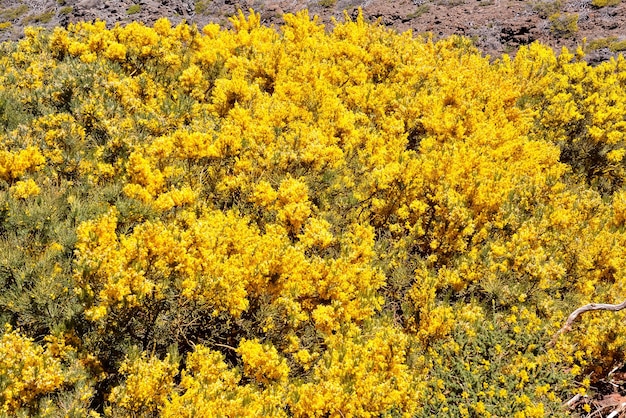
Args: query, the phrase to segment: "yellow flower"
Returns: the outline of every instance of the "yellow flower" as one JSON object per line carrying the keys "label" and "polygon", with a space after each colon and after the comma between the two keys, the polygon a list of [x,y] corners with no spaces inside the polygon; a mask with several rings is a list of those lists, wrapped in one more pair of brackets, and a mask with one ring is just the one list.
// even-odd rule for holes
{"label": "yellow flower", "polygon": [[177,365],[167,355],[164,360],[160,360],[143,352],[138,359],[131,360],[126,358],[118,370],[125,378],[121,385],[114,387],[111,392],[108,400],[115,406],[126,412],[144,412],[148,411],[155,412],[161,409],[166,402],[174,386],[173,378],[177,373]]}
{"label": "yellow flower", "polygon": [[311,205],[308,199],[308,188],[305,183],[299,180],[291,178],[287,178],[281,182],[278,192],[278,200],[276,204],[278,211],[278,219],[282,222],[292,231],[299,232],[302,226],[311,213]]}
{"label": "yellow flower", "polygon": [[258,382],[267,384],[273,381],[277,381],[286,382],[289,374],[289,368],[285,360],[280,357],[275,347],[267,344],[263,345],[256,340],[249,340],[243,339],[240,343],[237,351],[241,355],[244,366],[244,373]]}
{"label": "yellow flower", "polygon": [[271,207],[277,199],[278,193],[272,188],[271,184],[266,181],[260,181],[255,187],[253,195],[254,202],[265,207]]}
{"label": "yellow flower", "polygon": [[104,56],[109,59],[115,61],[124,61],[126,58],[127,50],[126,46],[117,42],[111,42],[108,46],[104,53]]}
{"label": "yellow flower", "polygon": [[11,196],[16,199],[26,199],[29,197],[38,195],[41,191],[40,187],[31,179],[16,182],[10,189]]}
{"label": "yellow flower", "polygon": [[65,383],[70,380],[70,376],[65,374],[60,360],[64,351],[57,351],[58,346],[51,345],[46,349],[35,343],[31,339],[23,337],[9,327],[5,327],[5,332],[0,341],[0,412],[11,413],[23,406],[32,406],[31,403],[38,397],[53,393],[62,388]]}

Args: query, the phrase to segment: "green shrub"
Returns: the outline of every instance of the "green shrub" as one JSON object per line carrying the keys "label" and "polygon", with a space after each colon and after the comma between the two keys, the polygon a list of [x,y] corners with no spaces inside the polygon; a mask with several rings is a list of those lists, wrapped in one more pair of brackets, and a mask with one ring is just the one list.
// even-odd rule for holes
{"label": "green shrub", "polygon": [[204,14],[208,9],[209,4],[212,0],[199,0],[195,2],[195,10],[196,14]]}
{"label": "green shrub", "polygon": [[614,52],[618,52],[626,50],[626,40],[618,40],[618,38],[613,36],[614,37],[601,38],[595,39],[588,43],[585,47],[585,51],[595,51],[600,49],[607,48]]}
{"label": "green shrub", "polygon": [[408,15],[407,14],[407,18],[412,19],[417,18],[423,15],[428,12],[429,12],[430,8],[430,6],[426,4],[423,4],[418,6],[414,12]]}
{"label": "green shrub", "polygon": [[613,6],[617,5],[622,1],[620,0],[592,0],[592,5],[597,8],[600,8],[608,6]]}
{"label": "green shrub", "polygon": [[541,18],[546,18],[557,13],[562,9],[563,5],[563,0],[556,0],[552,1],[537,1],[532,3],[532,7],[533,11],[537,13]]}
{"label": "green shrub", "polygon": [[141,6],[137,4],[130,6],[126,11],[128,15],[130,15],[138,13],[141,11]]}
{"label": "green shrub", "polygon": [[611,45],[609,47],[611,51],[616,52],[626,51],[626,40],[621,40],[623,41],[618,41],[611,43]]}
{"label": "green shrub", "polygon": [[555,35],[563,37],[570,37],[578,32],[578,21],[579,17],[578,14],[572,13],[564,13],[566,14],[555,13],[549,17],[551,24],[551,30]]}
{"label": "green shrub", "polygon": [[29,6],[25,5],[26,4],[21,4],[21,5],[11,8],[5,10],[0,13],[0,19],[5,20],[14,20],[19,18],[29,11]]}
{"label": "green shrub", "polygon": [[60,15],[64,15],[71,14],[73,10],[73,7],[69,6],[65,7],[63,7],[59,12]]}
{"label": "green shrub", "polygon": [[0,132],[9,131],[15,129],[20,124],[27,123],[32,117],[26,112],[16,96],[6,90],[4,91],[0,91]]}
{"label": "green shrub", "polygon": [[[555,362],[543,348],[549,339],[549,333],[533,324],[538,319],[533,312],[523,308],[510,316],[497,313],[474,323],[463,324],[462,320],[458,321],[450,339],[436,344],[429,359],[431,376],[428,383],[427,406],[418,417],[439,416],[455,417],[466,416],[569,416],[561,408],[559,397],[571,390],[565,370],[555,366]],[[465,312],[472,312],[476,307],[469,304],[464,307]]]}
{"label": "green shrub", "polygon": [[321,0],[318,2],[318,6],[319,5],[326,8],[334,7],[336,5],[337,1],[338,0]]}
{"label": "green shrub", "polygon": [[462,5],[465,4],[465,0],[437,0],[435,4],[451,7]]}
{"label": "green shrub", "polygon": [[586,44],[584,48],[586,52],[587,51],[595,51],[604,48],[609,48],[611,44],[617,41],[617,37],[608,37],[606,38],[600,38],[594,39]]}
{"label": "green shrub", "polygon": [[29,24],[48,23],[52,20],[55,15],[55,11],[48,11],[43,13],[35,15],[31,15],[27,16],[23,19],[23,23],[27,25]]}

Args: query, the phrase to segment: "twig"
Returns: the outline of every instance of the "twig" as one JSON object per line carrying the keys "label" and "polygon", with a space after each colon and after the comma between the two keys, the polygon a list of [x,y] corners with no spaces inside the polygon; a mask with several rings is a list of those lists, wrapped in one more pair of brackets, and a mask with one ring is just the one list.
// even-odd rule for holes
{"label": "twig", "polygon": [[577,309],[569,315],[566,322],[562,328],[560,332],[565,332],[570,330],[573,323],[579,315],[588,311],[603,310],[611,311],[616,312],[622,310],[626,308],[626,300],[619,304],[601,304],[591,303],[583,306]]}
{"label": "twig", "polygon": [[626,406],[626,403],[622,403],[619,407],[606,417],[609,418],[613,418],[617,416],[618,416],[619,413],[623,411]]}
{"label": "twig", "polygon": [[570,408],[571,408],[579,401],[582,396],[581,394],[576,394],[575,396],[565,403],[565,405]]}
{"label": "twig", "polygon": [[224,344],[217,343],[213,342],[210,343],[213,345],[219,347],[225,348],[236,352],[237,350],[237,349],[231,346]]}
{"label": "twig", "polygon": [[615,312],[622,310],[626,308],[626,300],[619,304],[611,304],[591,303],[583,306],[577,309],[570,314],[567,319],[565,323],[559,331],[555,335],[552,340],[550,344],[552,347],[555,343],[559,335],[568,331],[571,330],[572,325],[577,318],[582,314],[589,311],[603,310]]}

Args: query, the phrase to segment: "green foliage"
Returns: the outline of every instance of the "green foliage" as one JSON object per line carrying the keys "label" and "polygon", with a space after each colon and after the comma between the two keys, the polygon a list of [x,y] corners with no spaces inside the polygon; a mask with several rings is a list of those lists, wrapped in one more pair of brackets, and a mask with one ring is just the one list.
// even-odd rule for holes
{"label": "green foliage", "polygon": [[574,35],[578,32],[578,21],[579,17],[578,14],[572,13],[566,13],[564,14],[556,13],[548,17],[551,23],[551,31],[559,36],[566,37],[570,37]]}
{"label": "green foliage", "polygon": [[55,12],[51,10],[40,14],[33,15],[29,15],[24,18],[22,23],[26,25],[30,24],[47,23],[51,21],[54,17],[55,16]]}
{"label": "green foliage", "polygon": [[141,10],[141,5],[137,4],[134,4],[127,8],[126,13],[129,15],[135,14],[140,12]]}
{"label": "green foliage", "polygon": [[195,11],[196,13],[201,15],[205,13],[207,11],[212,0],[199,0],[195,2]]}
{"label": "green foliage", "polygon": [[626,40],[621,40],[623,41],[616,41],[610,44],[609,49],[614,52],[619,52],[626,51]]}
{"label": "green foliage", "polygon": [[430,353],[436,353],[430,361],[431,375],[428,384],[428,401],[423,413],[416,417],[431,417],[491,416],[496,417],[520,416],[541,417],[561,417],[570,416],[562,407],[557,394],[569,388],[562,385],[567,381],[566,373],[554,367],[559,357],[553,349],[546,350],[544,346],[550,330],[537,325],[536,317],[524,308],[520,311],[514,308],[515,313],[508,316],[500,312],[494,312],[485,320],[478,323],[471,319],[473,309],[481,309],[469,303],[464,308],[469,321],[459,320],[451,335],[451,339],[432,348]]}
{"label": "green foliage", "polygon": [[615,6],[619,4],[620,4],[621,0],[593,0],[592,3],[593,6],[599,8],[610,6]]}
{"label": "green foliage", "polygon": [[9,91],[0,91],[0,132],[4,132],[12,130],[16,128],[21,124],[25,124],[32,119],[32,115],[22,106],[17,96]]}
{"label": "green foliage", "polygon": [[414,12],[406,16],[410,19],[418,18],[424,14],[429,12],[430,8],[431,7],[427,4],[422,4],[418,6],[417,7]]}
{"label": "green foliage", "polygon": [[30,10],[29,6],[25,4],[20,4],[20,5],[0,11],[0,19],[5,20],[15,20],[19,18],[25,14]]}
{"label": "green foliage", "polygon": [[435,3],[436,4],[451,7],[458,6],[462,5],[466,3],[466,0],[436,0]]}
{"label": "green foliage", "polygon": [[585,44],[585,51],[593,51],[604,48],[608,48],[619,39],[616,37],[608,37],[606,38],[600,38],[594,39],[589,42]]}
{"label": "green foliage", "polygon": [[613,52],[621,52],[626,50],[626,40],[620,40],[616,37],[608,37],[606,38],[601,38],[595,39],[587,43],[584,47],[585,51],[592,51],[604,48],[607,48]]}
{"label": "green foliage", "polygon": [[546,1],[540,0],[531,3],[532,10],[538,14],[542,18],[547,18],[561,11],[564,5],[564,0],[548,0]]}
{"label": "green foliage", "polygon": [[71,14],[73,10],[73,7],[69,6],[67,6],[62,8],[61,8],[59,12],[60,15],[64,15]]}
{"label": "green foliage", "polygon": [[334,7],[336,5],[337,1],[338,0],[319,0],[318,3],[318,5],[326,8]]}

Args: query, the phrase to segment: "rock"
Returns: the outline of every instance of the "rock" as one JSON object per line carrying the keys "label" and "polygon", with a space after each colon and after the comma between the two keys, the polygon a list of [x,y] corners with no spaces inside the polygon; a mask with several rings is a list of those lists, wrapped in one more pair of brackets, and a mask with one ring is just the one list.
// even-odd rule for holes
{"label": "rock", "polygon": [[522,45],[526,45],[531,43],[537,39],[533,33],[533,28],[532,26],[521,24],[523,25],[516,25],[506,26],[502,27],[501,31],[501,35],[502,43],[509,45],[517,46]]}
{"label": "rock", "polygon": [[608,48],[603,48],[588,52],[587,52],[584,58],[585,61],[591,65],[595,66],[601,63],[609,60],[617,55],[617,54],[613,52]]}
{"label": "rock", "polygon": [[[56,14],[44,27],[67,26],[70,22],[104,20],[110,28],[117,23],[126,24],[136,19],[150,25],[160,17],[168,17],[174,25],[184,19],[201,27],[209,23],[228,24],[227,18],[239,10],[246,12],[251,7],[261,14],[262,23],[268,25],[282,25],[282,15],[309,8],[311,15],[318,14],[321,23],[332,29],[331,19],[336,18],[341,21],[343,17],[342,10],[346,9],[350,18],[356,19],[360,7],[367,20],[372,22],[380,19],[381,24],[401,32],[411,29],[415,33],[431,32],[443,36],[459,34],[471,37],[483,52],[492,56],[513,51],[518,47],[539,40],[560,50],[563,45],[574,50],[584,37],[590,42],[596,39],[615,37],[619,39],[626,39],[626,27],[621,23],[626,21],[626,1],[615,6],[589,10],[588,2],[567,2],[567,13],[579,14],[579,29],[571,38],[565,39],[550,31],[550,21],[546,18],[541,18],[528,1],[509,2],[505,8],[498,0],[491,3],[487,0],[459,2],[455,0],[444,1],[422,0],[337,0],[334,6],[326,7],[320,5],[320,0],[204,0],[202,13],[196,13],[196,0],[64,0],[61,5],[57,0],[21,0],[32,8],[29,12],[11,21],[11,27],[0,32],[0,41],[18,38],[23,32],[24,26],[44,10],[52,10]],[[609,51],[599,50],[589,53],[589,62],[598,63],[615,55]],[[15,8],[16,0],[0,0],[0,11]],[[129,15],[126,10],[133,4],[141,5],[139,12]]]}

